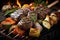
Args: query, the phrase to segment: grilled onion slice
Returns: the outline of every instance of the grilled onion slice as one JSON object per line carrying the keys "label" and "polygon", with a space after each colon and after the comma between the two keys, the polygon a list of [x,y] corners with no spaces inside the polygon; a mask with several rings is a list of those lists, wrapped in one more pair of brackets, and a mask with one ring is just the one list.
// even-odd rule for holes
{"label": "grilled onion slice", "polygon": [[50,29],[51,28],[51,24],[47,21],[45,19],[42,23],[45,28]]}

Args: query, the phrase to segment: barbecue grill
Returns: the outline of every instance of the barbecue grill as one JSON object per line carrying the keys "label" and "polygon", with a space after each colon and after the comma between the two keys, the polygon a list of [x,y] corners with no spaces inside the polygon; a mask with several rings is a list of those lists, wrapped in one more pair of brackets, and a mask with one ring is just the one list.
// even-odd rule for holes
{"label": "barbecue grill", "polygon": [[[59,34],[60,26],[59,28],[60,24],[60,19],[56,25],[55,25],[49,30],[43,27],[43,29],[39,38],[35,38],[34,36],[34,38],[32,37],[26,36],[28,35],[22,36],[20,38],[19,34],[16,35],[12,34],[13,30],[12,32],[8,32],[8,28],[7,30],[2,28],[0,28],[0,40],[59,40],[60,37],[59,36],[60,32]],[[52,11],[56,11],[60,9],[60,4],[59,3],[57,4],[52,7],[51,6]],[[0,6],[1,4],[0,8],[1,10],[1,8],[4,4],[5,3],[8,1],[2,0],[3,1],[0,0]],[[49,4],[53,2],[53,0],[52,1],[50,0],[49,3]],[[32,0],[29,2],[27,3],[34,2]],[[23,2],[26,3],[28,2]],[[4,2],[4,3],[3,4],[3,2]],[[0,10],[0,12],[1,12],[1,11]],[[1,19],[0,18],[0,20],[1,20]],[[1,25],[0,24],[0,26],[1,26]]]}

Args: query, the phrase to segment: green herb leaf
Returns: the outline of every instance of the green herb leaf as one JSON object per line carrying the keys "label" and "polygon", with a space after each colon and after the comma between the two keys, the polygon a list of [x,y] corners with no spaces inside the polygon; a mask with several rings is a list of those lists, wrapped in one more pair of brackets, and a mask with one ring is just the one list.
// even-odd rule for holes
{"label": "green herb leaf", "polygon": [[4,14],[4,16],[8,15],[17,10],[18,9],[10,9],[12,10],[7,10]]}

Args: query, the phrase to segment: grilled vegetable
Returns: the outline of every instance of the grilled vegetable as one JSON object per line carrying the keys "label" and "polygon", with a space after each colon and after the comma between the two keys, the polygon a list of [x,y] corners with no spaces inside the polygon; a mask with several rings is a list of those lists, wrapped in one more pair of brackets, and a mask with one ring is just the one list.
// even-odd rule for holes
{"label": "grilled vegetable", "polygon": [[54,22],[54,24],[56,24],[58,19],[56,15],[57,14],[52,13],[50,16],[50,17]]}
{"label": "grilled vegetable", "polygon": [[12,24],[13,24],[17,23],[13,20],[11,20],[13,19],[9,17],[7,18],[3,21],[1,23],[3,28],[10,28]]}
{"label": "grilled vegetable", "polygon": [[23,35],[25,31],[20,29],[18,26],[19,25],[12,25],[9,30],[9,32],[13,31],[13,34],[19,34],[21,37]]}
{"label": "grilled vegetable", "polygon": [[50,22],[50,18],[49,15],[46,15],[46,17],[47,18],[43,19],[47,21]]}
{"label": "grilled vegetable", "polygon": [[38,29],[34,28],[30,28],[29,36],[35,37],[39,37],[40,36],[40,32],[42,32]]}
{"label": "grilled vegetable", "polygon": [[18,26],[13,30],[13,34],[20,34],[18,35],[23,36],[25,31],[20,29]]}
{"label": "grilled vegetable", "polygon": [[47,27],[45,28],[49,29],[51,28],[51,24],[46,20],[45,19],[42,23],[44,27]]}
{"label": "grilled vegetable", "polygon": [[16,25],[12,25],[9,30],[9,32],[16,28],[18,26]]}
{"label": "grilled vegetable", "polygon": [[22,7],[22,9],[27,8],[29,8],[29,5],[28,4],[24,4]]}
{"label": "grilled vegetable", "polygon": [[2,11],[5,11],[12,8],[11,5],[5,5],[2,7]]}
{"label": "grilled vegetable", "polygon": [[42,23],[44,27],[47,27],[45,28],[50,29],[52,25],[50,23],[50,19],[49,15],[46,15],[46,17],[43,21]]}
{"label": "grilled vegetable", "polygon": [[34,9],[36,6],[34,2],[33,2],[29,4],[31,10],[35,10]]}
{"label": "grilled vegetable", "polygon": [[11,27],[11,23],[9,22],[4,21],[1,23],[3,28],[10,28]]}
{"label": "grilled vegetable", "polygon": [[17,8],[13,9],[12,9],[5,11],[4,16],[9,15],[18,9],[15,9]]}
{"label": "grilled vegetable", "polygon": [[7,24],[9,23],[5,24],[2,24],[2,28],[7,29],[9,29],[11,26],[11,24]]}
{"label": "grilled vegetable", "polygon": [[8,17],[8,19],[7,17],[5,21],[11,24],[15,24],[16,22],[10,17]]}
{"label": "grilled vegetable", "polygon": [[[46,16],[45,20],[49,22],[51,25],[52,27],[54,25],[54,21],[51,19],[49,15],[46,15]],[[52,15],[53,15],[53,14],[52,13]]]}
{"label": "grilled vegetable", "polygon": [[13,19],[9,17],[7,18],[3,21],[1,22],[2,26],[2,27],[6,27],[7,28],[11,26],[11,25],[17,23],[13,20],[11,20]]}

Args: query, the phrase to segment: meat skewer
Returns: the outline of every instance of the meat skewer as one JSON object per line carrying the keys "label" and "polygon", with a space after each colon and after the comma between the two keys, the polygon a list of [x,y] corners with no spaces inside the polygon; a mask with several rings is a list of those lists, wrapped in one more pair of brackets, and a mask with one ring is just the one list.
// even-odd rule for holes
{"label": "meat skewer", "polygon": [[[55,5],[55,4],[59,2],[58,0],[56,1],[46,7],[50,8]],[[8,34],[9,36],[12,32],[13,34],[13,31]],[[14,37],[19,36],[18,34]]]}

